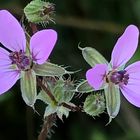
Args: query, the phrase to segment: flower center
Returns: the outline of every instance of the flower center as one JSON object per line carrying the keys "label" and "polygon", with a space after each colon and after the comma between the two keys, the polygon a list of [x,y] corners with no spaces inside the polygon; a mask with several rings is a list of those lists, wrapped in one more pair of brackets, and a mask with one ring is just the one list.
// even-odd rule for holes
{"label": "flower center", "polygon": [[123,84],[127,85],[128,83],[129,78],[129,74],[126,73],[126,70],[121,70],[123,71],[118,71],[110,72],[107,77],[107,81],[111,81],[112,83],[119,84]]}
{"label": "flower center", "polygon": [[16,66],[17,66],[19,70],[27,70],[31,68],[31,66],[32,62],[30,57],[26,56],[24,52],[21,50],[18,52],[11,52],[9,56],[9,57],[12,61],[12,64],[16,64]]}

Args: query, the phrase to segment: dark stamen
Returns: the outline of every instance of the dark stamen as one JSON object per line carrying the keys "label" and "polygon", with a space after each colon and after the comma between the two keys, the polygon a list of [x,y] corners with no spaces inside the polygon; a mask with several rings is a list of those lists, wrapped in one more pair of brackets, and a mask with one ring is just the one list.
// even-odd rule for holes
{"label": "dark stamen", "polygon": [[26,70],[30,68],[31,66],[31,61],[30,57],[26,56],[24,52],[21,50],[18,52],[11,52],[9,56],[9,57],[12,61],[12,64],[16,64],[20,71],[21,70]]}
{"label": "dark stamen", "polygon": [[110,76],[110,80],[112,83],[119,84],[123,83],[123,84],[127,85],[128,83],[129,78],[129,74],[126,73],[126,70],[121,70],[123,71],[116,71],[111,73]]}

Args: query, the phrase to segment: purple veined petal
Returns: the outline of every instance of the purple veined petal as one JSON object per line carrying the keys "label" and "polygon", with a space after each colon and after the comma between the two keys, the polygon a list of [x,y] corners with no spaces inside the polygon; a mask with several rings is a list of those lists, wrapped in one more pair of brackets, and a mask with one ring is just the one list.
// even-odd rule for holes
{"label": "purple veined petal", "polygon": [[140,83],[140,61],[138,61],[134,63],[125,68],[127,74],[129,75],[128,84],[124,86],[125,88],[125,86],[129,88],[130,89],[135,91],[135,93],[139,93]]}
{"label": "purple veined petal", "polygon": [[46,29],[48,30],[43,30],[36,33],[32,36],[30,43],[30,49],[33,56],[33,59],[39,64],[43,64],[48,58],[53,49],[57,39],[57,35],[56,31],[55,31],[51,29]]}
{"label": "purple veined petal", "polygon": [[[140,82],[140,77],[136,78],[133,78],[133,76],[131,77],[129,77],[128,84],[131,89],[131,87],[134,88],[134,86],[137,90]],[[139,73],[139,75],[140,75],[140,74]]]}
{"label": "purple veined petal", "polygon": [[11,65],[12,62],[11,61],[9,57],[9,52],[2,48],[0,48],[0,70],[4,68],[2,67],[7,67]]}
{"label": "purple veined petal", "polygon": [[24,32],[20,24],[19,23],[8,11],[4,10],[0,10],[0,42],[7,48],[12,51],[17,51],[21,50],[25,51],[26,47],[26,40]]}
{"label": "purple veined petal", "polygon": [[0,78],[1,76],[0,81],[1,81],[0,84],[0,95],[9,90],[16,82],[19,78],[19,72],[17,71],[13,71],[1,72],[0,70]]}
{"label": "purple veined petal", "polygon": [[[129,87],[129,89],[134,90],[132,91],[136,91],[134,92],[140,94],[139,91],[140,84],[140,80],[131,80],[130,78],[130,82],[126,85],[123,85],[123,87]],[[121,87],[122,87],[122,86],[121,85]]]}
{"label": "purple veined petal", "polygon": [[138,73],[140,73],[140,61],[138,61],[126,67],[125,70],[126,70],[128,74],[133,74],[134,75]]}
{"label": "purple veined petal", "polygon": [[[140,85],[140,69],[139,71],[140,67],[140,61],[138,61],[130,65],[125,69],[128,75],[129,75],[128,83],[129,84],[120,86],[121,89],[124,95],[125,96],[129,96],[127,97],[132,96],[134,98],[133,96],[140,96],[140,91],[139,93]],[[131,94],[125,95],[125,91],[129,93],[131,92]],[[136,94],[133,94],[134,93]]]}
{"label": "purple veined petal", "polygon": [[128,85],[120,87],[121,90],[125,98],[132,104],[138,107],[140,107],[140,92],[139,91],[140,83],[139,86],[138,85],[136,90],[136,86],[131,86],[131,87]]}
{"label": "purple veined petal", "polygon": [[102,85],[104,81],[104,77],[106,74],[107,69],[107,65],[105,64],[96,64],[93,68],[89,69],[86,73],[86,78],[90,86],[92,86],[95,90],[99,90],[99,89]]}
{"label": "purple veined petal", "polygon": [[111,63],[114,69],[119,67],[126,63],[133,55],[135,52],[137,48],[138,44],[139,31],[137,27],[133,25],[129,25],[126,29],[122,36],[119,38],[112,52],[111,61]]}
{"label": "purple veined petal", "polygon": [[131,84],[135,84],[135,86],[137,82],[140,83],[140,61],[138,61],[134,63],[125,68],[126,71],[129,76],[129,78],[128,83]]}

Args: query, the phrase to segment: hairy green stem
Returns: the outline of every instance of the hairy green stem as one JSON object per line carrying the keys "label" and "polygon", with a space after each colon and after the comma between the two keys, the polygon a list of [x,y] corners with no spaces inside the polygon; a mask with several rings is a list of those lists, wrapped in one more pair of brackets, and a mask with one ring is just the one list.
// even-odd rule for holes
{"label": "hairy green stem", "polygon": [[42,129],[38,137],[38,140],[46,140],[48,136],[49,131],[52,127],[53,126],[56,119],[56,114],[52,114],[50,115],[44,119],[44,123],[43,124]]}

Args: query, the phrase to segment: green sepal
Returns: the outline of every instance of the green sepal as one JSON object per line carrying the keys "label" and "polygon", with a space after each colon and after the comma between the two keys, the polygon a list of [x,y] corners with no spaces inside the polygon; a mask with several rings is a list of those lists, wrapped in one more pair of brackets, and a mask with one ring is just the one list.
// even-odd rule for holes
{"label": "green sepal", "polygon": [[[45,110],[44,114],[44,118],[52,114],[56,113],[60,120],[61,119],[63,122],[63,117],[64,115],[67,119],[68,118],[70,110],[69,109],[64,107],[65,106],[56,106],[58,105],[51,107],[53,106],[48,105]],[[69,105],[74,106],[76,106],[74,104],[70,103],[69,104]]]}
{"label": "green sepal", "polygon": [[64,90],[64,81],[60,79],[60,80],[57,81],[55,86],[52,91],[53,94],[57,102],[59,103],[63,102]]}
{"label": "green sepal", "polygon": [[105,57],[101,55],[96,49],[89,47],[81,48],[79,47],[80,50],[82,50],[82,54],[86,62],[92,67],[96,65],[97,64],[107,64],[108,66],[108,61],[104,58]]}
{"label": "green sepal", "polygon": [[[61,105],[62,106],[58,106],[57,111],[56,110],[57,115],[59,118],[60,119],[63,121],[63,117],[64,115],[67,119],[69,115],[69,113],[71,110]],[[76,106],[72,103],[70,102],[66,103],[71,106],[75,107]]]}
{"label": "green sepal", "polygon": [[89,85],[87,80],[85,80],[79,83],[78,84],[76,87],[76,92],[83,93],[88,93],[94,91],[93,87],[92,87]]}
{"label": "green sepal", "polygon": [[67,103],[71,101],[76,91],[74,81],[71,81],[71,78],[66,79],[68,80],[64,80],[64,91],[63,102],[66,102]]}
{"label": "green sepal", "polygon": [[99,114],[103,113],[105,109],[105,99],[103,94],[92,94],[88,96],[87,97],[84,103],[84,107],[83,108],[85,112],[89,115],[93,117],[98,116],[99,116]]}
{"label": "green sepal", "polygon": [[112,119],[116,117],[120,109],[120,93],[119,86],[111,83],[109,83],[109,85],[108,83],[104,89],[106,102],[106,104],[107,112],[109,116],[109,120],[108,124],[109,123],[113,120]]}
{"label": "green sepal", "polygon": [[36,75],[34,71],[33,70],[30,70],[26,71],[22,71],[21,74],[20,84],[21,88],[22,97],[25,102],[28,106],[34,107],[35,102],[36,100],[37,92],[36,85],[37,87],[36,82]]}
{"label": "green sepal", "polygon": [[55,64],[49,62],[45,62],[45,63],[41,65],[35,64],[34,64],[33,68],[36,74],[36,75],[41,76],[63,76],[61,75],[72,73],[70,72],[69,72],[62,67]]}
{"label": "green sepal", "polygon": [[44,114],[44,118],[45,118],[50,115],[56,113],[57,109],[57,106],[55,106],[53,107],[48,105],[45,110]]}
{"label": "green sepal", "polygon": [[57,115],[59,118],[59,119],[63,121],[63,117],[64,115],[67,119],[69,115],[69,112],[70,110],[62,106],[61,106],[57,108]]}
{"label": "green sepal", "polygon": [[75,93],[74,91],[65,91],[63,97],[63,102],[66,102],[67,103],[71,101]]}
{"label": "green sepal", "polygon": [[37,99],[43,101],[44,103],[49,105],[53,106],[54,103],[53,102],[46,92],[43,90],[41,90],[37,96],[36,100]]}
{"label": "green sepal", "polygon": [[67,102],[71,101],[71,100],[73,97],[75,92],[75,88],[73,82],[70,82],[66,80],[66,82],[61,76],[60,78],[57,82],[56,80],[56,83],[54,87],[50,85],[49,87],[50,87],[53,94],[55,98],[58,103]]}

